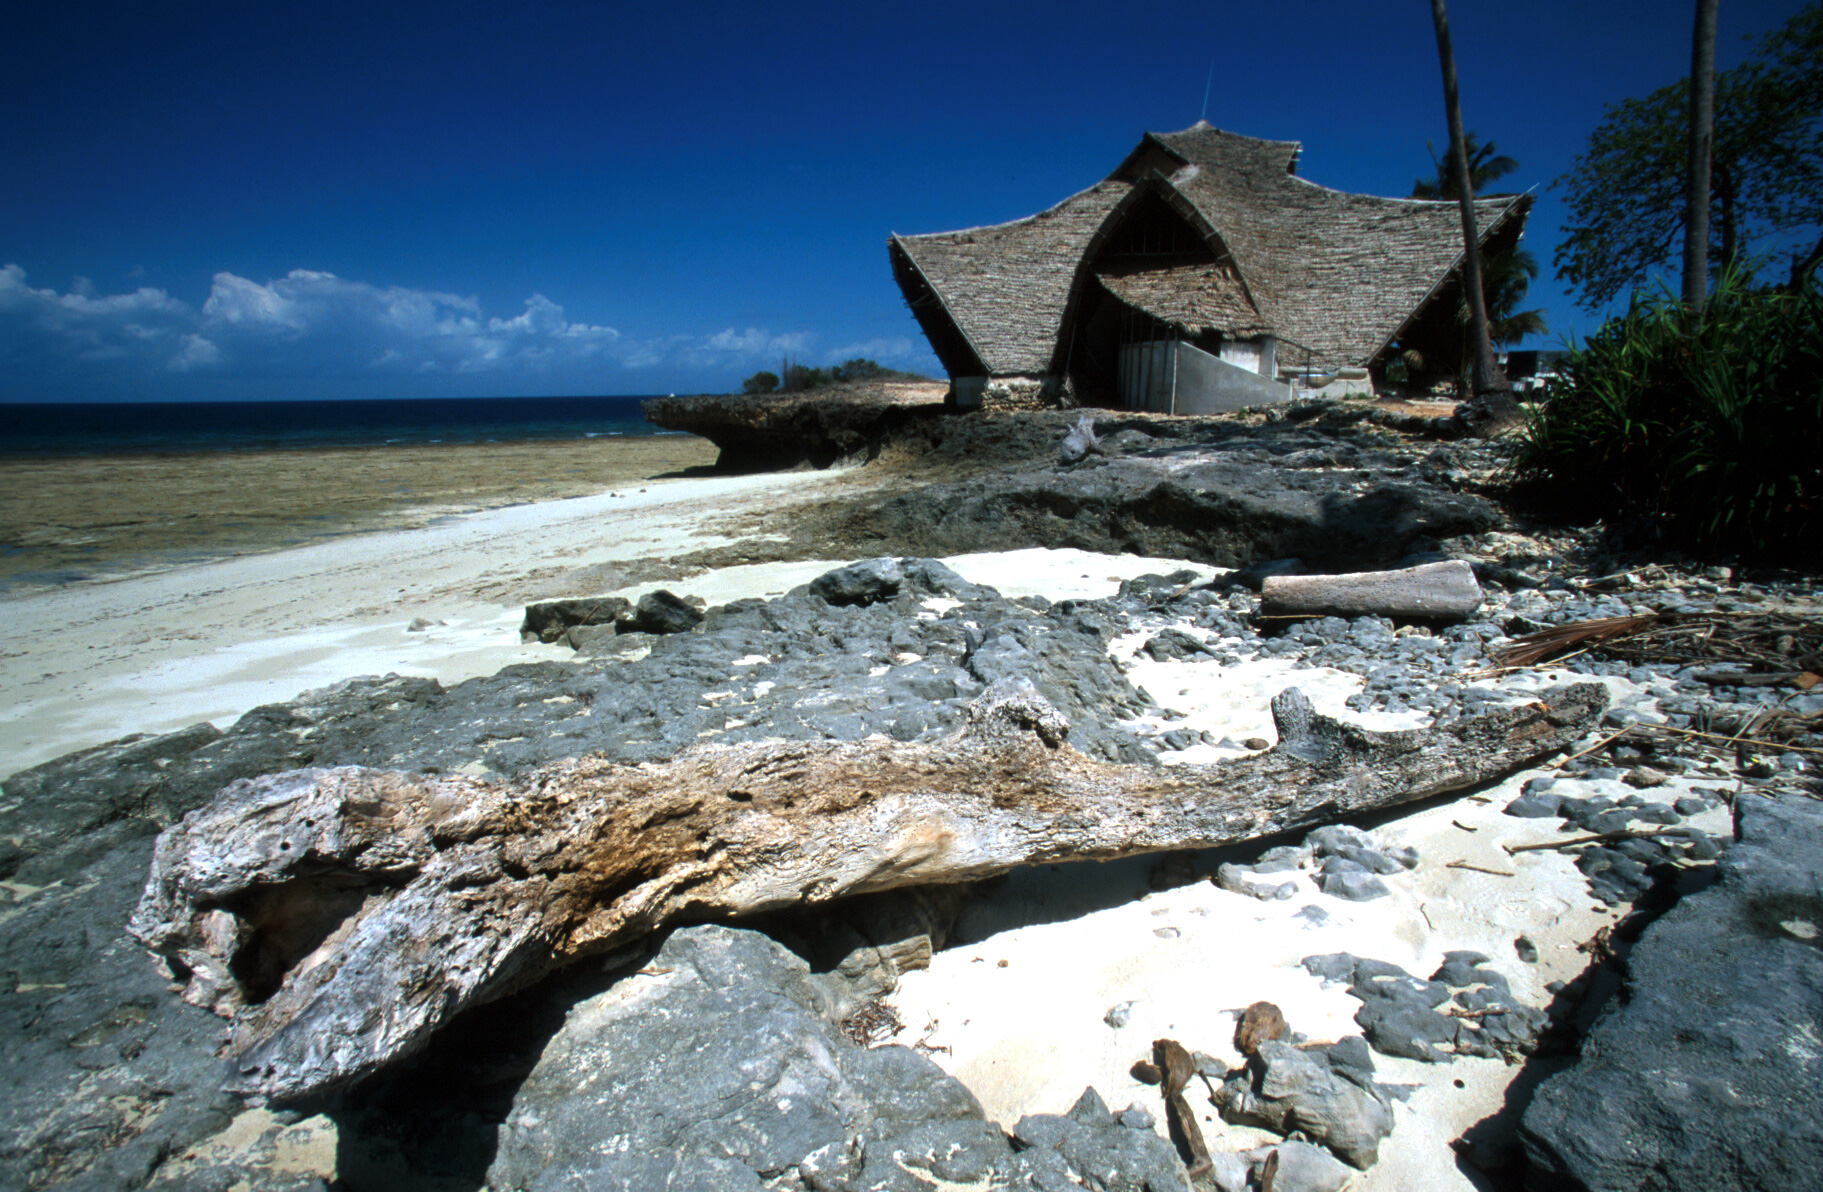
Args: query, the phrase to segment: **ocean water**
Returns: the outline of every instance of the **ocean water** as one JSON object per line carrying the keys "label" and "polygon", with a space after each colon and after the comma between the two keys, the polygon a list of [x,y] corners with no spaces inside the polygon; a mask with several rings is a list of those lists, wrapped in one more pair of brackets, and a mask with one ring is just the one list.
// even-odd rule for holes
{"label": "ocean water", "polygon": [[637,397],[496,398],[145,403],[0,403],[0,456],[31,457],[151,452],[206,452],[399,445],[454,444],[672,434],[645,421]]}

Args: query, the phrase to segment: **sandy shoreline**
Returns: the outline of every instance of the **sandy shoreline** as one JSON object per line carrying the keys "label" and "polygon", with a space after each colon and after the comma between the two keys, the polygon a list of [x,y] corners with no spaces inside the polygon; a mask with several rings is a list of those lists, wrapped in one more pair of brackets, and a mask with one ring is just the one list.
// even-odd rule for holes
{"label": "sandy shoreline", "polygon": [[[849,559],[845,555],[710,569],[668,561],[732,544],[717,528],[788,519],[793,506],[850,492],[871,482],[856,472],[796,472],[637,481],[589,495],[445,515],[412,528],[383,529],[97,582],[8,592],[0,646],[0,776],[133,733],[169,732],[208,719],[223,728],[249,709],[358,676],[394,673],[435,678],[446,686],[518,663],[568,659],[567,647],[520,643],[518,629],[526,600],[585,591],[635,596],[659,586],[712,603],[780,594]],[[1125,576],[1180,567],[1182,563],[1028,550],[960,562],[970,578],[1008,591],[1104,596]]]}

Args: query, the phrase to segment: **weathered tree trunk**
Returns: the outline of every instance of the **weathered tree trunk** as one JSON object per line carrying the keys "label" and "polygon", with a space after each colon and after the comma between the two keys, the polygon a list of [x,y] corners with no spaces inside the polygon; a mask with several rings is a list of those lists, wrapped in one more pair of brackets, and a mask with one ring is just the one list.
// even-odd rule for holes
{"label": "weathered tree trunk", "polygon": [[1451,172],[1458,194],[1464,238],[1463,274],[1465,295],[1469,305],[1473,342],[1473,386],[1476,396],[1509,389],[1494,356],[1489,329],[1478,236],[1473,204],[1475,195],[1471,179],[1460,108],[1456,70],[1450,40],[1444,0],[1430,0],[1443,78],[1450,145]]}
{"label": "weathered tree trunk", "polygon": [[1697,0],[1693,34],[1687,150],[1687,198],[1682,278],[1682,300],[1692,312],[1700,310],[1706,298],[1711,160],[1712,156],[1715,76],[1714,67],[1718,0]]}
{"label": "weathered tree trunk", "polygon": [[1588,728],[1607,702],[1600,685],[1577,685],[1530,706],[1496,711],[1431,732],[1373,733],[1319,717],[1296,689],[1272,703],[1281,742],[1269,752],[1222,766],[1116,766],[1092,760],[1064,743],[1068,723],[1027,685],[998,685],[978,701],[963,733],[927,746],[882,740],[704,747],[662,764],[631,766],[588,757],[554,763],[508,783],[347,768],[297,771],[234,784],[160,838],[148,884],[128,929],[188,979],[186,999],[235,1018],[236,1091],[289,1101],[357,1079],[414,1050],[459,1010],[524,986],[563,964],[626,944],[677,919],[714,919],[903,886],[976,880],[1030,863],[1110,857],[1238,842],[1481,783],[1570,744]]}

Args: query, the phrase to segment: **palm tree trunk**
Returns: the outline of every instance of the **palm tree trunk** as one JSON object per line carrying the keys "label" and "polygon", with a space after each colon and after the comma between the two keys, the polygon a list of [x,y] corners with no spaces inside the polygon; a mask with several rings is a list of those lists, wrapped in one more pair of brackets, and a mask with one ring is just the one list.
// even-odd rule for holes
{"label": "palm tree trunk", "polygon": [[1713,135],[1715,43],[1719,0],[1697,0],[1693,35],[1688,142],[1687,203],[1681,298],[1692,311],[1700,310],[1706,296],[1710,177]]}
{"label": "palm tree trunk", "polygon": [[1473,385],[1477,395],[1507,389],[1506,382],[1496,363],[1489,334],[1480,256],[1466,148],[1458,96],[1457,77],[1450,42],[1444,0],[1431,0],[1435,30],[1443,78],[1450,143],[1450,166],[1460,205],[1465,247],[1463,260],[1464,286],[1469,306],[1474,344]]}

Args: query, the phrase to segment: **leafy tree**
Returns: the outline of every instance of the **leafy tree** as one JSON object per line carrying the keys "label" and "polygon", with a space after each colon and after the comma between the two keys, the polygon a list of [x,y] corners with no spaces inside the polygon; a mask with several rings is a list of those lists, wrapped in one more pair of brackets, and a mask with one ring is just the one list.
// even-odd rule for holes
{"label": "leafy tree", "polygon": [[[1476,133],[1469,130],[1464,137],[1465,149],[1467,153],[1471,192],[1481,194],[1487,185],[1511,173],[1518,168],[1517,160],[1498,153],[1497,146],[1492,142],[1481,144]],[[1458,198],[1447,160],[1440,160],[1435,153],[1434,144],[1427,140],[1426,146],[1435,170],[1435,178],[1415,180],[1410,197],[1417,199],[1452,201]]]}
{"label": "leafy tree", "polygon": [[756,395],[769,394],[778,390],[780,386],[780,380],[779,376],[769,371],[760,371],[747,378],[742,384],[742,393],[748,395]]}
{"label": "leafy tree", "polygon": [[[1728,268],[1745,272],[1755,250],[1792,247],[1792,282],[1823,259],[1823,3],[1812,3],[1760,42],[1755,60],[1716,75],[1711,170],[1712,190],[1708,271],[1713,276]],[[1570,172],[1551,184],[1564,190],[1570,215],[1554,261],[1557,276],[1580,292],[1579,303],[1595,310],[1664,269],[1679,255],[1685,225],[1689,83],[1682,79],[1645,97],[1612,104]]]}

